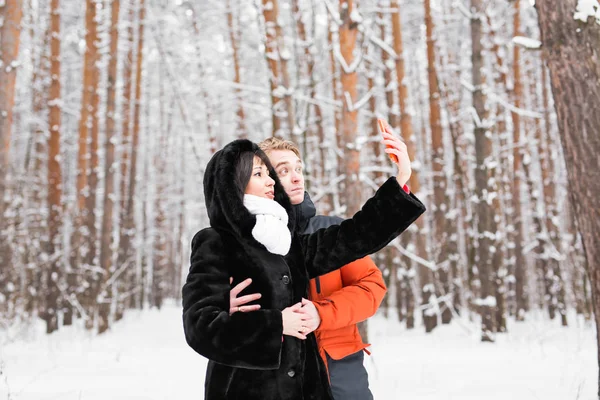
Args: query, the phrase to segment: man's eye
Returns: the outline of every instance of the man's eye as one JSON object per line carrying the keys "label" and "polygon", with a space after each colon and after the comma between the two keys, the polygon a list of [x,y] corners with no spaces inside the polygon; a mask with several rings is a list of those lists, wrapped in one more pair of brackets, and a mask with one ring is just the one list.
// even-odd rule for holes
{"label": "man's eye", "polygon": [[283,169],[279,171],[279,174],[284,175],[288,173],[288,170],[287,169]]}

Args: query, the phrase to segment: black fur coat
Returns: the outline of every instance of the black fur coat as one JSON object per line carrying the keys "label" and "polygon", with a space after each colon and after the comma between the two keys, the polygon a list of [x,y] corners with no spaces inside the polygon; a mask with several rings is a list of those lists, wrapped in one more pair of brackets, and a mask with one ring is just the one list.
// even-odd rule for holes
{"label": "black fur coat", "polygon": [[[306,298],[309,279],[324,274],[381,249],[410,225],[426,209],[416,197],[405,193],[394,178],[389,179],[352,219],[308,235],[293,233],[291,249],[285,257],[270,253],[252,237],[251,231],[257,219],[243,206],[242,194],[235,186],[234,162],[242,151],[256,151],[257,145],[247,140],[238,140],[231,143],[213,156],[206,169],[204,180],[205,199],[211,227],[199,231],[192,240],[191,266],[183,291],[183,321],[186,340],[195,351],[209,359],[205,383],[205,398],[211,400],[231,399],[256,400],[305,400],[332,399],[325,367],[319,355],[314,334],[309,334],[306,341],[283,335],[281,310]],[[245,293],[261,292],[260,311],[229,314],[230,277],[234,278],[233,286],[250,276],[252,283]],[[294,232],[294,218],[291,205],[271,166],[268,166],[275,181],[275,200],[288,211],[290,232]]]}

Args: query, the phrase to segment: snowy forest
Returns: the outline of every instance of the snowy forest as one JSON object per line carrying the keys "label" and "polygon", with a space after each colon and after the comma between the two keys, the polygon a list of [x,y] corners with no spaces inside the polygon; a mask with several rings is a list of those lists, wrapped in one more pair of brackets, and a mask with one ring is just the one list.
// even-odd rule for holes
{"label": "snowy forest", "polygon": [[[380,311],[389,322],[429,334],[454,321],[470,321],[477,329],[478,341],[494,343],[512,327],[540,315],[564,327],[600,323],[600,85],[600,7],[597,0],[155,0],[0,0],[0,331],[21,330],[42,320],[48,335],[74,324],[95,334],[107,334],[136,310],[160,309],[169,301],[178,302],[189,265],[190,241],[195,232],[208,225],[203,196],[203,171],[212,154],[233,139],[246,138],[258,142],[272,135],[297,142],[303,155],[308,190],[321,214],[351,216],[395,170],[381,147],[376,118],[384,118],[407,144],[414,169],[408,186],[429,209],[404,235],[373,256],[389,287]],[[368,321],[361,324],[361,333],[368,342]]]}

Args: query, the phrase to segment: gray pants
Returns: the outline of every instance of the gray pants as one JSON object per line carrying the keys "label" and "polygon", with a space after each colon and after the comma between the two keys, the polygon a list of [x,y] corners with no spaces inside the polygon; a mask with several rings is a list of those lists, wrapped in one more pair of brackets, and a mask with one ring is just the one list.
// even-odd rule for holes
{"label": "gray pants", "polygon": [[363,350],[357,352],[339,360],[334,360],[327,355],[327,361],[332,392],[335,400],[373,400],[373,395],[369,389],[368,374],[363,364],[364,356]]}

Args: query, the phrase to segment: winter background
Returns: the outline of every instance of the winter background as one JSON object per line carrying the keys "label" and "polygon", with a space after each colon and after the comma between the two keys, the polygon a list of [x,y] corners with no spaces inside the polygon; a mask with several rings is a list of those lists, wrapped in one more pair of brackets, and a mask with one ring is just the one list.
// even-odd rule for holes
{"label": "winter background", "polygon": [[[596,398],[597,364],[595,350],[594,330],[590,324],[577,319],[568,329],[537,315],[525,324],[509,324],[509,333],[499,337],[495,343],[480,343],[474,323],[463,319],[441,327],[428,334],[415,330],[411,331],[378,315],[369,322],[372,357],[364,357],[375,399],[461,400],[478,399],[503,400],[507,399],[528,400],[591,400]],[[2,336],[0,358],[2,399],[21,400],[45,400],[156,399],[203,398],[204,375],[207,361],[189,348],[184,339],[179,305],[170,303],[160,311],[154,310],[133,313],[124,321],[115,324],[110,333],[98,336],[87,332],[79,325],[46,336],[43,325],[25,334],[17,331]]]}
{"label": "winter background", "polygon": [[[202,191],[203,170],[212,153],[232,139],[243,137],[259,141],[273,134],[296,141],[305,157],[307,186],[320,212],[351,216],[393,170],[379,143],[375,118],[385,118],[408,145],[413,164],[410,187],[430,210],[401,238],[373,257],[384,274],[389,291],[377,315],[364,324],[373,355],[365,358],[375,399],[461,399],[598,400],[598,338],[594,314],[595,260],[585,256],[584,238],[568,196],[570,187],[555,102],[582,109],[579,99],[554,99],[547,65],[541,43],[539,11],[531,0],[0,0],[0,143],[0,216],[0,400],[202,399],[206,360],[187,347],[182,329],[180,291],[187,272],[190,239],[207,224]],[[545,11],[555,24],[567,24],[573,38],[600,31],[600,5],[597,0],[540,0],[551,4]],[[583,48],[600,49],[600,44],[587,37],[572,65],[585,65]],[[589,79],[585,84],[591,94],[600,81]]]}

